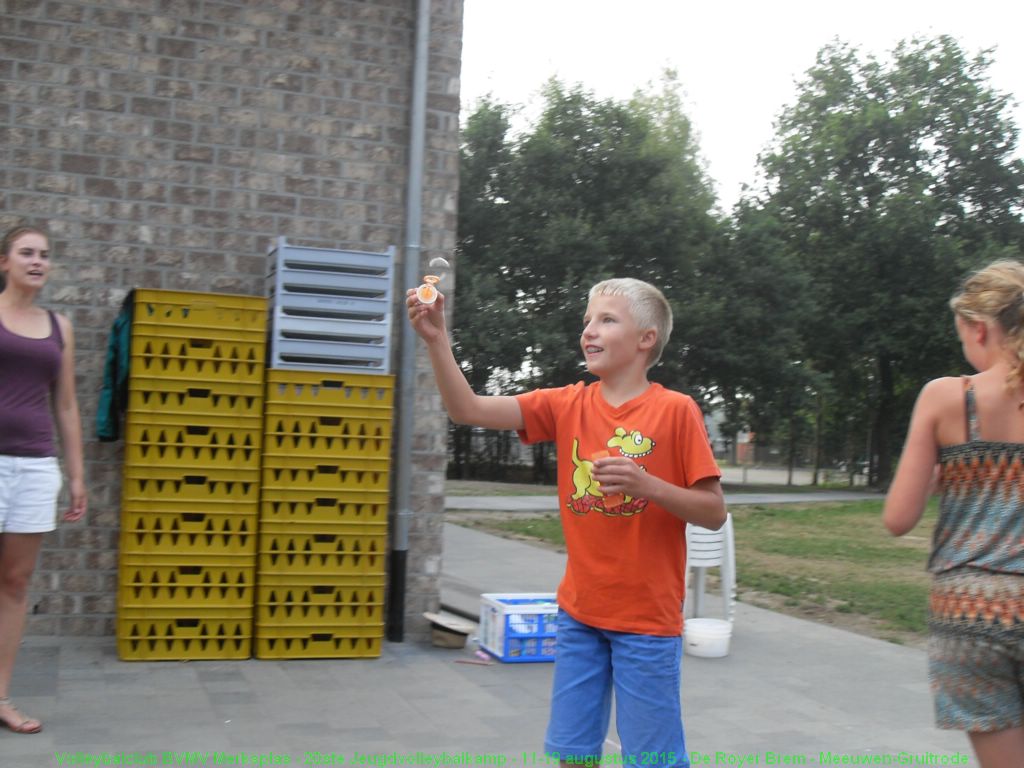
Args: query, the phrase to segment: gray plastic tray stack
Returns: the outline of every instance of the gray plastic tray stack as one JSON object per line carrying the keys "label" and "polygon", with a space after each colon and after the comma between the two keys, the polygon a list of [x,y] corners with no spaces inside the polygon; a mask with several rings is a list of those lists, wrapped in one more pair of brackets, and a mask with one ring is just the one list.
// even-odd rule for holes
{"label": "gray plastic tray stack", "polygon": [[289,244],[282,236],[270,254],[271,271],[267,279],[271,310],[270,368],[328,371],[334,370],[374,374],[390,374],[394,255],[394,246],[382,253],[314,248]]}

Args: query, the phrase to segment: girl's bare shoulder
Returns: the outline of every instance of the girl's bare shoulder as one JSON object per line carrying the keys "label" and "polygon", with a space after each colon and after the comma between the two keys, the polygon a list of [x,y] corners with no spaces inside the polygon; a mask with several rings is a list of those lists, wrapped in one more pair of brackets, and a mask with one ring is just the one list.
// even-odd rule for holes
{"label": "girl's bare shoulder", "polygon": [[70,332],[73,328],[71,320],[67,315],[58,312],[54,312],[54,316],[63,332]]}
{"label": "girl's bare shoulder", "polygon": [[959,413],[963,410],[964,394],[970,378],[964,377],[940,377],[929,382],[921,389],[916,409],[926,415],[940,418],[951,412]]}
{"label": "girl's bare shoulder", "polygon": [[961,400],[970,380],[969,377],[956,376],[958,377],[942,377],[931,380],[922,388],[920,395],[921,400],[940,401],[949,398]]}

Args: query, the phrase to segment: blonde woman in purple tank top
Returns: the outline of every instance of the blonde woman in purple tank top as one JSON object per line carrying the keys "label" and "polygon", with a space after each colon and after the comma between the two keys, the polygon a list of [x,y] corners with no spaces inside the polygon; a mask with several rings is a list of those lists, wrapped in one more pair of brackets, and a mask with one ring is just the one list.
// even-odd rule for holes
{"label": "blonde woman in purple tank top", "polygon": [[929,673],[938,728],[966,730],[982,768],[1021,768],[1024,764],[1024,263],[1001,260],[968,277],[950,303],[965,357],[978,372],[975,376],[939,378],[925,385],[915,407],[901,460],[885,503],[884,523],[893,535],[904,535],[918,523],[933,487],[940,492],[940,505],[928,567],[933,576],[929,605]]}
{"label": "blonde woman in purple tank top", "polygon": [[47,278],[50,267],[49,243],[45,233],[30,227],[18,227],[7,233],[0,246],[0,275],[3,279],[0,294],[0,724],[19,734],[39,733],[43,724],[20,713],[8,695],[17,650],[24,630],[29,586],[44,534],[56,528],[57,498],[62,482],[54,430],[59,434],[70,493],[70,507],[63,517],[70,522],[82,519],[86,510],[82,440],[75,386],[73,329],[67,318],[37,307],[35,301]]}

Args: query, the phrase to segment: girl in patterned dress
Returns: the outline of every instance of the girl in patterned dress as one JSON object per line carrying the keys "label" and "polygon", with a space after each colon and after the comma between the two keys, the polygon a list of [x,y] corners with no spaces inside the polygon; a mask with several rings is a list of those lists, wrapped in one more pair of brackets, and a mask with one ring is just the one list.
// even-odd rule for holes
{"label": "girl in patterned dress", "polygon": [[940,494],[940,509],[928,566],[932,576],[929,627],[929,671],[938,728],[966,730],[983,768],[1021,768],[1024,764],[1024,263],[1001,260],[968,277],[950,303],[966,360],[979,372],[973,376],[935,379],[923,388],[916,403],[902,457],[884,506],[883,521],[892,535],[904,535],[917,524],[936,483]]}

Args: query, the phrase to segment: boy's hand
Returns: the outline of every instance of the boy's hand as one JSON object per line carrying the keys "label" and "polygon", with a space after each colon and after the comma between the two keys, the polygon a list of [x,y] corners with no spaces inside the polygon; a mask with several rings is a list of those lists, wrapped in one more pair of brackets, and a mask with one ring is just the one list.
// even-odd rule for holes
{"label": "boy's hand", "polygon": [[598,459],[593,463],[592,476],[599,484],[603,495],[619,493],[627,496],[644,498],[650,495],[645,489],[651,480],[650,476],[633,460],[623,456],[614,456]]}
{"label": "boy's hand", "polygon": [[444,314],[445,296],[438,292],[437,300],[432,304],[426,306],[417,299],[415,289],[408,289],[406,301],[409,319],[416,333],[429,344],[441,340],[447,340]]}

